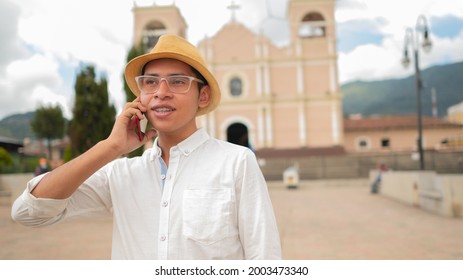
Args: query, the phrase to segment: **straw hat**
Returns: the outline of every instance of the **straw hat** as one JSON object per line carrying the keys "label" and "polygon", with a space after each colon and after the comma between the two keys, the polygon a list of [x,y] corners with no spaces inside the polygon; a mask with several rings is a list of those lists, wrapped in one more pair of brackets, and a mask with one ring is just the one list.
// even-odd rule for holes
{"label": "straw hat", "polygon": [[199,72],[206,80],[211,90],[211,101],[207,107],[199,109],[197,113],[198,116],[211,112],[217,107],[220,102],[221,94],[220,89],[216,80],[210,71],[208,70],[205,62],[197,48],[183,38],[176,35],[166,34],[161,36],[152,50],[148,53],[137,57],[128,62],[125,69],[125,78],[128,85],[132,92],[138,97],[140,93],[135,80],[135,77],[141,75],[141,71],[145,64],[153,60],[165,58],[175,59],[183,62],[191,66]]}

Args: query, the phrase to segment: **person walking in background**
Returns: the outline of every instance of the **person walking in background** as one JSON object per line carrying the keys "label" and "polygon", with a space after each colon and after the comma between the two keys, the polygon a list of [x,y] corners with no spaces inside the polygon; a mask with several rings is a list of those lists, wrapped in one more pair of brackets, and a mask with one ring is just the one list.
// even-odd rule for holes
{"label": "person walking in background", "polygon": [[38,166],[36,166],[34,174],[36,176],[43,174],[49,171],[50,171],[46,158],[41,158],[40,157]]}
{"label": "person walking in background", "polygon": [[[221,94],[217,81],[207,67],[197,48],[179,36],[163,34],[150,53],[135,58],[126,65],[125,76],[128,85],[137,98],[132,102],[128,102],[116,120],[110,136],[97,144],[79,157],[43,175],[36,177],[29,182],[25,191],[15,202],[12,209],[13,220],[29,226],[43,226],[79,216],[90,217],[111,213],[113,217],[113,236],[112,259],[281,259],[281,247],[277,225],[266,183],[253,152],[247,148],[213,138],[203,129],[197,127],[196,117],[213,111],[219,105]],[[133,158],[120,158],[126,154],[156,137],[153,147],[146,150],[142,156]],[[134,133],[138,121],[146,119],[155,127],[144,134]]]}
{"label": "person walking in background", "polygon": [[386,164],[384,163],[379,163],[377,169],[377,173],[375,179],[375,180],[372,184],[371,189],[371,193],[375,194],[379,192],[380,185],[381,183],[383,171],[384,172],[388,171],[388,168]]}

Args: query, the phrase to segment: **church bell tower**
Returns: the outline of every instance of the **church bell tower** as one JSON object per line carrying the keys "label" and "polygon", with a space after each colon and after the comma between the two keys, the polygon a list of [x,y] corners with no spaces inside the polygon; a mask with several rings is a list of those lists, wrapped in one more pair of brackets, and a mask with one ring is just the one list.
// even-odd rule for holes
{"label": "church bell tower", "polygon": [[171,34],[175,34],[184,38],[186,38],[186,33],[187,25],[177,6],[174,4],[166,6],[160,6],[156,5],[140,7],[135,4],[132,10],[134,21],[134,30],[133,45],[142,45],[147,53],[157,42],[160,36],[167,33]]}

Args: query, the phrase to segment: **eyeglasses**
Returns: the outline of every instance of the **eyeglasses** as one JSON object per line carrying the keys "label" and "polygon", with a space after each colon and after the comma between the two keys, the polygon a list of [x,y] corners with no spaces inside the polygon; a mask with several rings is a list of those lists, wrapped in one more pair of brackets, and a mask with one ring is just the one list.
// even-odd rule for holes
{"label": "eyeglasses", "polygon": [[184,93],[188,92],[191,86],[192,81],[195,81],[199,83],[204,83],[203,81],[194,77],[181,75],[176,75],[163,78],[156,76],[152,76],[144,75],[135,77],[136,82],[138,87],[142,94],[152,94],[158,92],[159,89],[163,80],[166,81],[169,90],[173,93]]}

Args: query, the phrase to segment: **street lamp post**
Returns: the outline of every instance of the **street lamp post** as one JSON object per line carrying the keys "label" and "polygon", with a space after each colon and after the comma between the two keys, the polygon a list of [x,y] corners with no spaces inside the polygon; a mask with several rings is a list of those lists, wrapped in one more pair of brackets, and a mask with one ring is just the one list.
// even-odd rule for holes
{"label": "street lamp post", "polygon": [[417,20],[417,22],[414,31],[411,27],[406,29],[404,50],[402,62],[403,66],[406,67],[410,64],[410,60],[408,52],[409,47],[413,49],[414,56],[415,76],[416,88],[417,116],[418,136],[417,143],[418,149],[420,166],[420,170],[424,170],[425,166],[424,161],[424,154],[422,136],[422,115],[421,96],[423,87],[419,65],[419,33],[423,33],[423,41],[421,46],[425,52],[429,52],[432,46],[429,36],[429,30],[426,19],[423,15],[420,15]]}

